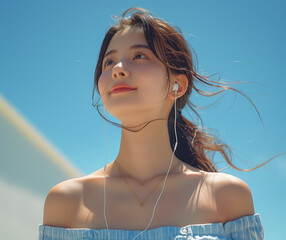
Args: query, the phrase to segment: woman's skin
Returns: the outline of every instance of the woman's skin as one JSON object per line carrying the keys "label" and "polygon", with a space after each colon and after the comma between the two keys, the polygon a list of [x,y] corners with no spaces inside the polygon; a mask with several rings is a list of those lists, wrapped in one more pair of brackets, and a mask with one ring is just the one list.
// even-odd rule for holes
{"label": "woman's skin", "polygon": [[[143,34],[133,29],[127,28],[115,34],[108,47],[106,53],[111,53],[103,59],[103,70],[98,85],[105,109],[112,115],[121,121],[124,126],[139,129],[148,121],[159,118],[166,119],[154,121],[138,132],[132,132],[122,129],[122,135],[119,153],[116,159],[126,171],[125,175],[134,192],[143,200],[154,188],[167,171],[172,157],[172,151],[169,140],[167,120],[175,99],[175,93],[171,91],[174,82],[178,83],[177,99],[186,92],[188,81],[184,75],[170,75],[171,86],[168,92],[166,67],[159,61],[147,47],[133,47],[139,45],[148,46]],[[174,155],[172,167],[179,163],[173,173],[169,174],[163,194],[156,209],[155,216],[149,229],[162,226],[176,226],[181,227],[191,224],[199,224],[231,221],[240,217],[254,214],[254,209],[251,191],[245,182],[238,178],[224,173],[211,173],[200,170],[182,162]],[[101,229],[106,228],[103,213],[103,185],[104,173],[101,169],[91,174],[80,178],[68,180],[58,184],[51,189],[46,199],[44,213],[44,225],[74,228],[88,228]],[[154,205],[162,188],[162,182],[142,207],[131,193],[128,187],[122,178],[114,162],[107,165],[106,174],[106,213],[109,229],[143,230],[149,223]],[[109,93],[115,83],[126,83],[137,90],[116,94]],[[152,179],[143,185],[138,184],[132,177],[142,181]],[[97,161],[104,162],[104,158]]]}
{"label": "woman's skin", "polygon": [[[122,128],[121,143],[119,153],[116,159],[124,169],[134,177],[141,180],[148,180],[155,176],[166,173],[169,166],[172,155],[172,151],[169,140],[168,128],[167,124],[168,116],[174,103],[174,92],[169,91],[168,98],[164,101],[167,94],[167,74],[166,67],[155,56],[150,49],[144,48],[131,49],[133,45],[139,45],[148,46],[146,41],[143,35],[135,31],[128,28],[114,35],[107,49],[106,53],[116,50],[103,60],[103,71],[98,84],[103,103],[108,112],[115,117],[120,120],[123,125],[129,127],[140,126],[133,129],[139,129],[150,120],[159,118],[166,119],[153,121],[140,131],[136,132],[131,132]],[[123,93],[109,94],[113,84],[123,82],[138,89]],[[179,85],[177,98],[183,95],[186,90],[188,82],[185,76],[175,76],[171,75],[171,82],[177,81]],[[174,159],[173,165],[177,164],[180,160]]]}

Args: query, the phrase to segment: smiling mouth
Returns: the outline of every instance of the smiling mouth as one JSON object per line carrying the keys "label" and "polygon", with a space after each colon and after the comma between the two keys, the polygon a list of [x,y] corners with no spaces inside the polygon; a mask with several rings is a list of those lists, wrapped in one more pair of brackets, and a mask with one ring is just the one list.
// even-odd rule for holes
{"label": "smiling mouth", "polygon": [[127,88],[118,88],[116,89],[115,89],[111,92],[112,94],[117,93],[126,92],[135,90],[137,89]]}

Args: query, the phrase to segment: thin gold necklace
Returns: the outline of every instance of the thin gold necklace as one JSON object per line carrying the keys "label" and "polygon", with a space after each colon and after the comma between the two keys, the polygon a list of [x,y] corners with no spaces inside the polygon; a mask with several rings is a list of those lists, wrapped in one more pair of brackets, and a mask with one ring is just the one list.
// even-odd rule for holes
{"label": "thin gold necklace", "polygon": [[[133,191],[121,169],[123,169],[126,173],[127,171],[122,168],[116,160],[115,161],[115,162],[119,170],[120,175],[121,175],[128,186],[128,187],[132,194],[138,202],[140,206],[144,206],[145,203],[149,198],[162,181],[165,176],[163,175],[159,182],[156,185],[153,189],[147,196],[143,201],[140,200],[137,194]],[[134,180],[141,185],[144,185],[145,183],[150,181],[156,177],[158,176],[154,176],[154,177],[150,179],[145,181],[141,181],[135,178],[131,177]],[[170,171],[171,174],[175,169],[179,163],[179,161]]]}

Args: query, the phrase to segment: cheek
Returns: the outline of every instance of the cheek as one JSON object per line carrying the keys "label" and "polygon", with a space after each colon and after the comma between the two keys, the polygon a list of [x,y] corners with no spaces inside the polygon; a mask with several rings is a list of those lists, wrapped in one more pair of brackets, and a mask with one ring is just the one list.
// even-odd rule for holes
{"label": "cheek", "polygon": [[98,81],[98,89],[101,96],[103,96],[107,94],[108,92],[108,78],[106,72],[102,73]]}
{"label": "cheek", "polygon": [[147,64],[141,67],[140,71],[140,75],[144,77],[145,80],[149,85],[150,81],[153,83],[154,83],[154,88],[158,88],[161,89],[167,86],[167,75],[165,67],[157,63],[156,63],[152,62],[154,63]]}

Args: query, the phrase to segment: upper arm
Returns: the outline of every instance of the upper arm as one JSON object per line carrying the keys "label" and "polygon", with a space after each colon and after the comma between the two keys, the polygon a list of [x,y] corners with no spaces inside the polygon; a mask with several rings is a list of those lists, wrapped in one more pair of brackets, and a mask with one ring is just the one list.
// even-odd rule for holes
{"label": "upper arm", "polygon": [[254,208],[251,190],[246,183],[242,180],[234,176],[228,174],[220,173],[217,182],[215,189],[215,197],[217,204],[218,210],[222,215],[225,221],[231,221],[239,218],[245,216],[252,215],[255,213]]}
{"label": "upper arm", "polygon": [[71,227],[76,219],[77,211],[80,201],[80,188],[78,184],[71,180],[68,180],[54,186],[49,192],[46,198],[44,208],[44,215],[43,224],[46,225],[60,227]]}

